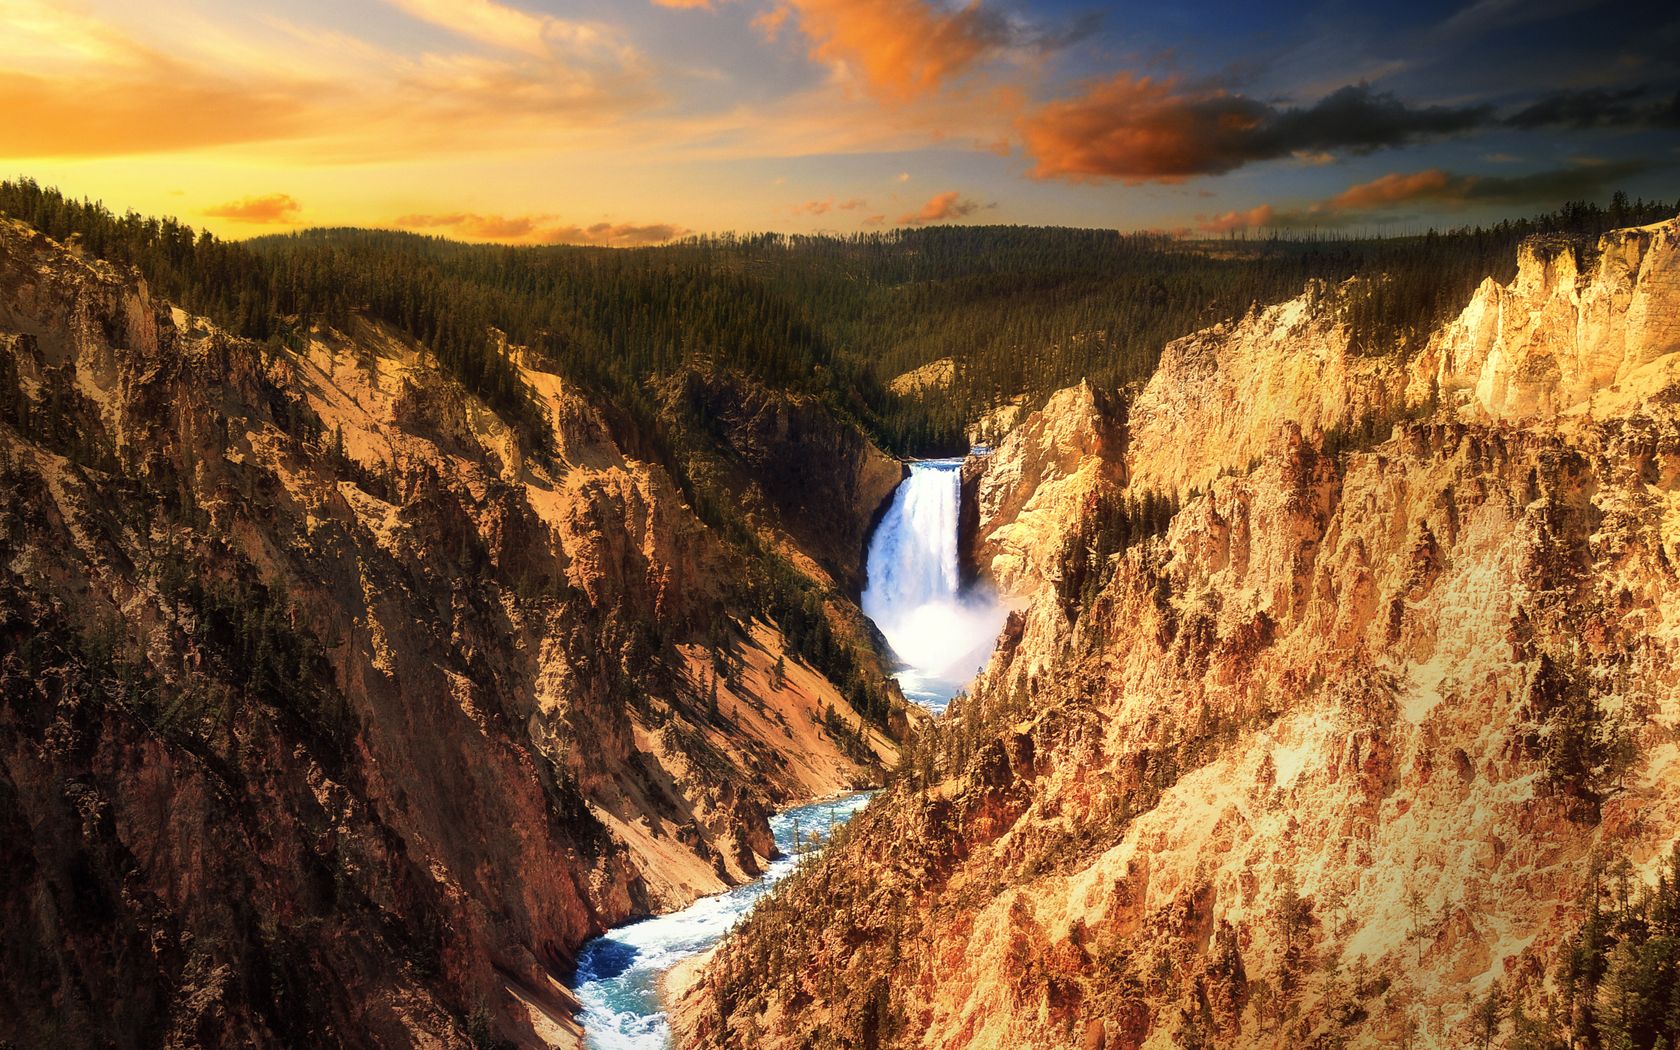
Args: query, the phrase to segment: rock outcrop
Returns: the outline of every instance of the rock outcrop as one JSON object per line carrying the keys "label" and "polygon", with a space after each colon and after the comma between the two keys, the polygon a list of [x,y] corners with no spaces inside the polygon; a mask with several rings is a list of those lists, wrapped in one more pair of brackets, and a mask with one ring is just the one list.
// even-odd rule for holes
{"label": "rock outcrop", "polygon": [[[347,332],[299,329],[266,345],[233,338],[152,298],[138,278],[0,219],[0,929],[0,1041],[22,1045],[203,1046],[576,1044],[573,1004],[562,983],[578,944],[611,925],[753,877],[773,848],[765,817],[774,808],[875,781],[894,758],[903,712],[866,721],[847,701],[879,668],[847,626],[845,597],[812,575],[764,582],[751,554],[704,522],[664,465],[631,453],[622,418],[549,372],[523,367],[545,434],[516,431],[393,331],[359,321]],[[821,429],[862,498],[890,488],[890,461],[813,405],[744,428],[767,455],[795,440],[789,428]],[[832,611],[831,650],[853,653],[845,695],[782,634],[764,597],[780,585],[810,621]],[[826,534],[776,534],[791,513],[764,526],[782,544],[838,566],[861,526],[831,515]]]}
{"label": "rock outcrop", "polygon": [[[1624,856],[1647,881],[1660,871],[1680,828],[1680,578],[1680,394],[1675,222],[1609,235],[1584,271],[1547,249],[1528,251],[1512,286],[1484,285],[1462,315],[1409,361],[1352,356],[1322,290],[1173,344],[1113,437],[1096,442],[1089,391],[1065,391],[998,448],[979,483],[983,565],[1031,602],[1013,618],[973,693],[906,758],[903,775],[815,862],[770,897],[686,989],[677,1009],[682,1047],[1151,1047],[1297,1045],[1464,1045],[1498,1032],[1515,1002],[1529,1023],[1567,1026],[1581,1005],[1555,979],[1575,931],[1612,891],[1594,876],[1602,860]],[[1087,527],[1086,477],[1174,495],[1182,506],[1163,535],[1132,535],[1103,567],[1094,596],[1075,605],[1034,579]]]}
{"label": "rock outcrop", "polygon": [[1535,241],[1522,248],[1516,279],[1508,287],[1486,280],[1459,318],[1437,336],[1417,364],[1431,372],[1443,395],[1461,407],[1466,418],[1521,422],[1542,420],[1577,408],[1590,412],[1599,400],[1610,414],[1626,414],[1630,405],[1671,384],[1672,354],[1680,344],[1680,230],[1671,222],[1615,232],[1602,239],[1589,273],[1583,274],[1577,251],[1566,242]]}
{"label": "rock outcrop", "polygon": [[1339,290],[1314,282],[1296,299],[1252,311],[1241,320],[1195,333],[1167,344],[1155,372],[1129,408],[1126,459],[1134,488],[1174,491],[1204,488],[1219,474],[1245,472],[1266,450],[1280,427],[1294,426],[1314,440],[1367,418],[1388,416],[1407,403],[1411,377],[1397,361],[1355,354],[1338,315]]}
{"label": "rock outcrop", "polygon": [[690,368],[666,381],[663,399],[666,415],[672,424],[695,437],[686,446],[700,451],[689,468],[729,494],[734,505],[762,529],[769,543],[792,540],[784,551],[811,571],[837,584],[854,598],[862,592],[865,548],[870,532],[906,472],[902,464],[881,451],[855,428],[842,423],[814,396],[773,390],[738,376],[710,374]]}
{"label": "rock outcrop", "polygon": [[995,451],[965,463],[965,487],[972,489],[974,523],[970,557],[980,572],[1007,594],[1024,597],[1053,577],[1068,521],[1076,521],[1100,494],[1123,484],[1125,430],[1113,402],[1084,383],[1053,395],[1047,405],[1010,431]]}

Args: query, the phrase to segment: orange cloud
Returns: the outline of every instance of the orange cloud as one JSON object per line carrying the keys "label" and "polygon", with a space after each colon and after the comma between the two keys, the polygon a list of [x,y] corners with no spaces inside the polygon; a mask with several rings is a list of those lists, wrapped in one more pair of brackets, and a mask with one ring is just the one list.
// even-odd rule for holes
{"label": "orange cloud", "polygon": [[554,225],[554,217],[547,215],[508,216],[462,212],[405,215],[393,220],[393,225],[402,229],[443,231],[452,236],[467,240],[535,244],[568,244],[628,247],[664,243],[687,235],[692,231],[676,224],[664,223],[645,224],[600,222],[587,226],[572,224]]}
{"label": "orange cloud", "polygon": [[795,214],[803,214],[818,215],[825,214],[832,210],[852,211],[868,207],[868,202],[860,198],[851,198],[837,203],[832,197],[824,200],[812,200],[796,206],[792,209]]}
{"label": "orange cloud", "polygon": [[1454,189],[1467,189],[1470,180],[1455,177],[1440,169],[1430,169],[1409,174],[1389,173],[1369,182],[1353,185],[1314,210],[1359,210],[1388,207],[1418,199],[1437,198],[1447,195]]}
{"label": "orange cloud", "polygon": [[686,236],[692,232],[686,227],[667,223],[645,224],[622,223],[616,224],[601,222],[586,227],[573,225],[549,228],[541,232],[542,243],[557,244],[599,245],[618,247],[631,247],[661,244]]}
{"label": "orange cloud", "polygon": [[0,149],[7,158],[114,156],[244,143],[297,134],[308,127],[307,111],[314,92],[299,80],[261,82],[243,73],[201,68],[139,42],[74,5],[37,0],[0,0],[0,20],[7,28],[0,36],[0,113],[5,113]]}
{"label": "orange cloud", "polygon": [[97,73],[52,78],[0,71],[0,111],[5,112],[5,134],[0,146],[8,157],[116,156],[253,142],[286,136],[304,129],[306,107],[301,100],[194,73],[177,66],[161,64],[148,71]]}
{"label": "orange cloud", "polygon": [[527,216],[506,217],[498,215],[456,212],[440,214],[413,214],[401,216],[394,220],[394,225],[407,229],[448,229],[456,235],[470,239],[511,241],[527,238],[536,230],[541,217]]}
{"label": "orange cloud", "polygon": [[1274,209],[1268,204],[1262,204],[1245,211],[1230,211],[1211,218],[1200,219],[1198,229],[1204,232],[1219,234],[1239,230],[1265,227],[1273,224],[1275,216]]}
{"label": "orange cloud", "polygon": [[548,53],[545,35],[552,20],[489,0],[386,0],[392,5],[415,17],[477,41],[541,57]]}
{"label": "orange cloud", "polygon": [[1407,205],[1423,202],[1442,209],[1458,209],[1475,205],[1555,206],[1567,200],[1602,198],[1621,181],[1650,170],[1646,161],[1629,161],[1612,164],[1585,164],[1512,176],[1451,173],[1437,168],[1408,173],[1390,173],[1353,185],[1334,196],[1297,209],[1277,210],[1268,204],[1200,220],[1199,230],[1212,233],[1259,227],[1301,227],[1359,222],[1382,222]]}
{"label": "orange cloud", "polygon": [[777,39],[782,29],[790,19],[792,12],[788,7],[776,7],[765,10],[754,16],[750,24],[768,40],[772,42]]}
{"label": "orange cloud", "polygon": [[1651,165],[1641,159],[1614,163],[1578,163],[1571,167],[1543,170],[1513,176],[1448,172],[1440,169],[1428,169],[1410,173],[1389,173],[1364,183],[1355,184],[1334,197],[1311,206],[1310,213],[1376,212],[1422,201],[1454,208],[1479,203],[1491,204],[1556,206],[1567,200],[1605,197],[1620,181],[1644,173]]}
{"label": "orange cloud", "polygon": [[755,20],[755,25],[771,39],[795,15],[800,30],[810,42],[810,58],[820,62],[841,65],[854,72],[874,95],[899,102],[929,93],[1006,42],[1004,23],[982,11],[977,1],[951,12],[927,0],[786,0]]}
{"label": "orange cloud", "polygon": [[711,9],[712,5],[711,0],[652,0],[656,6],[677,9]]}
{"label": "orange cloud", "polygon": [[284,224],[294,222],[301,209],[299,202],[286,193],[271,193],[266,195],[251,196],[205,209],[203,215],[254,224]]}
{"label": "orange cloud", "polygon": [[917,211],[902,216],[896,221],[903,225],[920,225],[965,217],[985,207],[972,199],[963,197],[956,191],[946,191],[936,195],[929,200]]}
{"label": "orange cloud", "polygon": [[[217,51],[154,47],[118,24],[49,0],[0,0],[0,113],[4,113],[0,155],[8,159],[159,154],[262,144],[320,163],[416,156],[498,143],[525,147],[612,124],[654,102],[653,70],[609,28],[533,15],[487,0],[457,4],[443,0],[390,0],[410,13],[512,53],[496,55],[429,51],[410,57],[352,38],[277,21],[271,28],[284,39],[217,36]],[[334,62],[310,64],[312,39],[333,49]]]}
{"label": "orange cloud", "polygon": [[1117,177],[1132,182],[1149,180],[1176,181],[1200,172],[1236,166],[1222,155],[1218,143],[1232,132],[1254,127],[1260,118],[1255,103],[1232,97],[1216,97],[1200,108],[1189,98],[1175,93],[1172,83],[1122,73],[1074,98],[1052,101],[1018,123],[1028,152],[1037,162],[1031,174],[1036,178],[1064,178],[1083,182]]}

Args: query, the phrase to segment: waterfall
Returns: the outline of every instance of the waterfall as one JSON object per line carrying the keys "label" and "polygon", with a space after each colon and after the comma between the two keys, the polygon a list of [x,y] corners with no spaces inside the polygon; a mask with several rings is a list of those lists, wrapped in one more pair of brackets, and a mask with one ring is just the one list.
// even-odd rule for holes
{"label": "waterfall", "polygon": [[863,610],[882,631],[903,666],[897,676],[906,694],[937,711],[978,672],[989,654],[1006,612],[985,587],[962,589],[958,549],[961,459],[914,462],[872,537],[867,556],[868,583],[861,600]]}

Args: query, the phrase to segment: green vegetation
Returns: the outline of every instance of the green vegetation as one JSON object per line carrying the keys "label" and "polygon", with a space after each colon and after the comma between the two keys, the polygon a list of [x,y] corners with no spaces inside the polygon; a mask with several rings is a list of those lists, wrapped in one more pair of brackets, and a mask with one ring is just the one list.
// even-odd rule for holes
{"label": "green vegetation", "polygon": [[1634,766],[1637,756],[1632,735],[1623,718],[1606,714],[1599,701],[1598,691],[1572,658],[1542,654],[1529,690],[1529,709],[1539,725],[1529,745],[1542,762],[1544,788],[1567,803],[1573,817],[1589,822],[1597,821],[1602,803],[1616,791],[1627,771]]}
{"label": "green vegetation", "polygon": [[1115,559],[1135,544],[1166,531],[1179,508],[1175,495],[1146,491],[1140,494],[1127,492],[1102,496],[1087,510],[1076,531],[1070,535],[1061,553],[1060,571],[1055,583],[1058,595],[1070,616],[1076,619],[1081,610],[1090,606],[1112,577]]}
{"label": "green vegetation", "polygon": [[[1404,352],[1460,307],[1483,277],[1510,278],[1518,243],[1541,233],[1582,251],[1605,229],[1672,217],[1680,205],[1618,199],[1608,208],[1580,202],[1535,219],[1402,238],[1193,243],[1115,231],[1009,227],[932,228],[845,237],[717,236],[646,249],[471,245],[383,230],[319,230],[231,245],[173,220],[124,216],[22,180],[0,183],[0,209],[63,241],[74,237],[92,254],[137,267],[159,294],[252,338],[283,337],[302,320],[344,325],[358,312],[391,324],[429,346],[450,373],[516,422],[529,414],[529,398],[494,329],[529,349],[535,361],[606,395],[634,416],[649,412],[648,381],[692,366],[732,369],[775,386],[818,394],[844,417],[861,422],[884,447],[903,454],[937,454],[961,448],[963,427],[988,406],[1020,395],[1036,400],[1083,377],[1110,388],[1148,377],[1166,341],[1297,294],[1307,279],[1365,278],[1348,289],[1342,309],[1362,353]],[[960,366],[951,386],[899,397],[885,387],[899,373],[948,356]]]}
{"label": "green vegetation", "polygon": [[[1668,1050],[1680,1044],[1680,845],[1676,845],[1666,863],[1659,864],[1654,883],[1640,883],[1625,860],[1612,865],[1608,873],[1595,863],[1581,902],[1583,917],[1580,927],[1565,943],[1554,979],[1556,995],[1516,996],[1509,1013],[1510,1036],[1504,1045],[1513,1050]],[[1497,1009],[1478,1010],[1481,1031],[1499,1025]]]}

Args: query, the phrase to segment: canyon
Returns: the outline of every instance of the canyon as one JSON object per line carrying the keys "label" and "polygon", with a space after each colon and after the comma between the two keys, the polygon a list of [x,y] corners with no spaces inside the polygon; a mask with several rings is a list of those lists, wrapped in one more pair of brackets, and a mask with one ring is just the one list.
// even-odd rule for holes
{"label": "canyon", "polygon": [[1680,527],[1680,220],[1614,232],[1585,247],[1544,240],[1524,244],[1512,281],[1485,280],[1454,318],[1402,354],[1359,353],[1344,318],[1358,284],[1311,283],[1301,295],[1169,343],[1148,381],[1115,391],[1082,384],[1058,393],[963,470],[972,567],[1016,604],[984,673],[938,725],[918,734],[888,788],[673,991],[678,1045],[685,1047],[1128,1047],[1569,1045],[1617,1022],[1603,991],[1577,964],[1640,883],[1665,894],[1680,815],[1680,705],[1675,701]]}
{"label": "canyon", "polygon": [[17,1046],[578,1045],[577,1005],[566,985],[580,944],[606,929],[753,880],[777,853],[768,818],[777,809],[879,783],[916,716],[891,683],[855,602],[864,535],[904,469],[816,401],[720,374],[678,373],[655,392],[660,418],[652,432],[501,343],[537,407],[537,427],[516,427],[444,374],[412,338],[364,317],[342,329],[298,324],[265,342],[238,338],[153,296],[139,276],[0,216],[0,926],[0,1040]]}
{"label": "canyon", "polygon": [[[1639,963],[1634,926],[1662,945],[1680,821],[1680,589],[1680,219],[1582,240],[1536,237],[1427,329],[1374,345],[1363,308],[1390,288],[1380,271],[1319,280],[1159,344],[1129,381],[1090,378],[1035,397],[1007,391],[960,422],[881,409],[970,387],[972,363],[943,356],[879,385],[788,319],[781,330],[807,357],[766,355],[757,374],[688,350],[616,377],[547,327],[463,355],[410,304],[264,316],[247,339],[156,295],[138,272],[0,215],[0,929],[0,1044],[135,1046],[642,1046],[686,1047],[1081,1047],[1603,1045],[1680,962]],[[966,434],[978,447],[964,458],[909,460],[892,435],[943,450]],[[826,386],[770,377],[807,359]],[[467,294],[439,302],[480,321]]]}

